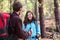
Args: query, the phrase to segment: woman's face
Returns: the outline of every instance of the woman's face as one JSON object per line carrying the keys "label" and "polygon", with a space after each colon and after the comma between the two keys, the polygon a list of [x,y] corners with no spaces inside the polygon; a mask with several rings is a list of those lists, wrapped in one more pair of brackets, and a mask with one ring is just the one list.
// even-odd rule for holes
{"label": "woman's face", "polygon": [[32,18],[32,13],[29,12],[27,15],[27,17],[30,21]]}

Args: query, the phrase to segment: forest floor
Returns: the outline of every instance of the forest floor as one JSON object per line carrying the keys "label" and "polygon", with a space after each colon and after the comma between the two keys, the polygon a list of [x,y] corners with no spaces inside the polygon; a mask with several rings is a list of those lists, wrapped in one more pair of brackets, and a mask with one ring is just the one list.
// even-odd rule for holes
{"label": "forest floor", "polygon": [[[42,40],[52,40],[54,39],[43,38],[44,39],[39,39]],[[21,40],[23,39],[18,39]]]}
{"label": "forest floor", "polygon": [[43,39],[40,40],[52,40],[54,39],[43,38]]}

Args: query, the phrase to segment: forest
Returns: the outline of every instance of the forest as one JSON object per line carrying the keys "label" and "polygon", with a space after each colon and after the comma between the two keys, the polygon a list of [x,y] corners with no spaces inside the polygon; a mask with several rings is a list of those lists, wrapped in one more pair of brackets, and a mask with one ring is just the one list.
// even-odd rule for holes
{"label": "forest", "polygon": [[[54,40],[59,40],[60,38],[60,0],[0,0],[0,12],[6,12],[10,13],[14,11],[12,10],[13,8],[12,7],[14,2],[18,1],[21,2],[23,6],[22,11],[20,16],[23,21],[24,21],[24,16],[25,18],[26,11],[30,10],[31,11],[34,13],[37,20],[38,22],[39,20],[40,25],[39,23],[41,30],[41,38],[48,37],[46,38],[50,38]],[[51,35],[52,35],[52,36],[51,37]]]}

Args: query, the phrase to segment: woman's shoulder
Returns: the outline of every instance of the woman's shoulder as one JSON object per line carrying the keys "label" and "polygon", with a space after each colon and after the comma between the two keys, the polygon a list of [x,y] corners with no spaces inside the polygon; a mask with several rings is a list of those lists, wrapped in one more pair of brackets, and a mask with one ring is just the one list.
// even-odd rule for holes
{"label": "woman's shoulder", "polygon": [[31,22],[33,23],[38,22],[35,20],[33,21]]}

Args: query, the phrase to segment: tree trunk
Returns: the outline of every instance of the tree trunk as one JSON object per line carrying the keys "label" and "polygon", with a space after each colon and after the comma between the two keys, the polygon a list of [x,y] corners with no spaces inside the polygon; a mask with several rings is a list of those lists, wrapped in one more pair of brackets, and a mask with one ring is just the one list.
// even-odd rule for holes
{"label": "tree trunk", "polygon": [[34,7],[35,8],[34,11],[37,21],[38,19],[38,8],[37,4],[38,0],[35,0]]}
{"label": "tree trunk", "polygon": [[10,14],[12,11],[12,5],[11,7],[12,0],[10,0]]}
{"label": "tree trunk", "polygon": [[[44,21],[44,17],[43,10],[43,5],[42,5],[40,6],[39,7],[39,17],[40,21],[41,33],[41,38],[44,38],[46,36],[44,35],[45,33]],[[38,0],[41,5],[43,2],[43,0]]]}
{"label": "tree trunk", "polygon": [[25,0],[25,6],[27,4],[27,0]]}
{"label": "tree trunk", "polygon": [[55,7],[54,11],[55,15],[56,27],[56,31],[59,32],[60,32],[60,28],[59,30],[60,26],[59,23],[60,25],[59,16],[58,8],[58,4],[57,0],[54,0],[54,7]]}
{"label": "tree trunk", "polygon": [[14,3],[18,1],[16,0],[14,0]]}

